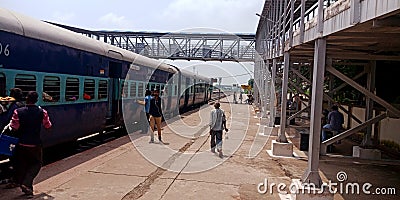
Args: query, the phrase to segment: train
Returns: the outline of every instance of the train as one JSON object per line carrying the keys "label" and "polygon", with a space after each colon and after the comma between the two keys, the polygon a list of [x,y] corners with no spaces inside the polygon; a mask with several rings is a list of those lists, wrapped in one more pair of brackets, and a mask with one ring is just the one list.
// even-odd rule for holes
{"label": "train", "polygon": [[175,66],[131,52],[39,20],[28,17],[6,9],[0,8],[0,96],[7,96],[10,89],[15,87],[20,88],[26,93],[30,91],[37,91],[39,95],[38,105],[47,110],[54,127],[49,131],[42,129],[41,136],[44,147],[50,147],[58,144],[71,142],[94,133],[101,133],[108,129],[120,127],[125,128],[129,133],[140,128],[143,105],[138,103],[144,98],[145,90],[161,90],[164,104],[163,109],[164,116],[172,117],[191,107],[205,104],[213,98],[211,79],[180,69]]}

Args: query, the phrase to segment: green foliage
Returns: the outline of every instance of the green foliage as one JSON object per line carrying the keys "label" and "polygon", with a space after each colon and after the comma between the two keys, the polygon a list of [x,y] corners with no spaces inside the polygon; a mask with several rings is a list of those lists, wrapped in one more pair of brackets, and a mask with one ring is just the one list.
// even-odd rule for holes
{"label": "green foliage", "polygon": [[393,141],[386,140],[382,140],[381,142],[381,146],[382,145],[386,147],[395,151],[400,152],[400,145],[397,143]]}
{"label": "green foliage", "polygon": [[248,81],[248,85],[252,86],[250,87],[253,88],[254,88],[254,79],[249,79]]}
{"label": "green foliage", "polygon": [[[357,90],[351,86],[350,85],[346,85],[345,87],[338,91],[333,95],[334,100],[342,104],[353,104],[360,105],[364,104],[364,95],[362,94]],[[334,69],[335,68],[343,74],[351,78],[362,72],[364,70],[362,66],[340,65],[334,66]],[[338,78],[334,78],[333,81],[333,88],[335,88],[339,86],[344,82]],[[364,76],[356,80],[355,80],[358,84],[363,85],[365,85],[366,81],[366,77],[364,74]],[[328,88],[328,83],[326,82],[325,88]]]}

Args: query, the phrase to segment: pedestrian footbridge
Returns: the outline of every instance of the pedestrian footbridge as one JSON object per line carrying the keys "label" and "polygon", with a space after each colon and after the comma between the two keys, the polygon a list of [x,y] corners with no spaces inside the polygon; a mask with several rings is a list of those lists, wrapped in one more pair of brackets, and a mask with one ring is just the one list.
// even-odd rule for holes
{"label": "pedestrian footbridge", "polygon": [[190,33],[171,33],[141,32],[119,31],[94,31],[58,24],[54,24],[56,25],[96,39],[145,56],[157,59],[173,59],[215,61],[254,62],[255,53],[255,34],[214,33],[206,33],[213,30],[205,29],[197,29]]}

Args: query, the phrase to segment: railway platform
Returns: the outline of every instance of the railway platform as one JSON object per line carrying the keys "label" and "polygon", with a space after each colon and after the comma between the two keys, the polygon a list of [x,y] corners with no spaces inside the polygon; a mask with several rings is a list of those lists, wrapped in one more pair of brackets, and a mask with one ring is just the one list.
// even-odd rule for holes
{"label": "railway platform", "polygon": [[[163,139],[166,144],[149,143],[149,135],[136,132],[48,165],[44,166],[35,181],[34,188],[34,199],[71,199],[100,200],[157,199],[288,199],[289,195],[277,191],[277,184],[284,184],[289,186],[292,180],[300,178],[303,174],[307,167],[307,152],[299,150],[299,134],[291,129],[287,132],[288,138],[295,144],[293,157],[275,157],[268,154],[272,140],[276,139],[277,128],[264,127],[251,105],[243,104],[232,104],[231,96],[221,100],[221,107],[225,110],[228,120],[228,138],[224,138],[223,148],[224,156],[221,158],[210,152],[208,128],[209,113],[213,105],[206,105],[197,110],[183,114],[179,119],[169,120],[163,124]],[[362,183],[371,183],[375,187],[396,188],[396,195],[382,195],[352,194],[338,193],[334,195],[334,199],[388,199],[398,198],[400,182],[400,162],[395,160],[367,161],[345,156],[326,155],[320,158],[320,173],[324,182],[337,181],[337,172],[345,172],[347,182]],[[25,199],[20,189],[4,189],[4,185],[0,185],[0,199]],[[268,185],[268,191],[264,191],[264,185]]]}

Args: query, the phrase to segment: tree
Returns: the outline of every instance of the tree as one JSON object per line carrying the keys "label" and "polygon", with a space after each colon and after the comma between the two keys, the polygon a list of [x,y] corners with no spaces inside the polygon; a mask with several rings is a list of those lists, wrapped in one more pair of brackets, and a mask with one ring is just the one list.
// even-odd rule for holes
{"label": "tree", "polygon": [[250,88],[255,88],[253,87],[254,85],[254,79],[249,79],[248,81],[248,85],[252,87]]}

